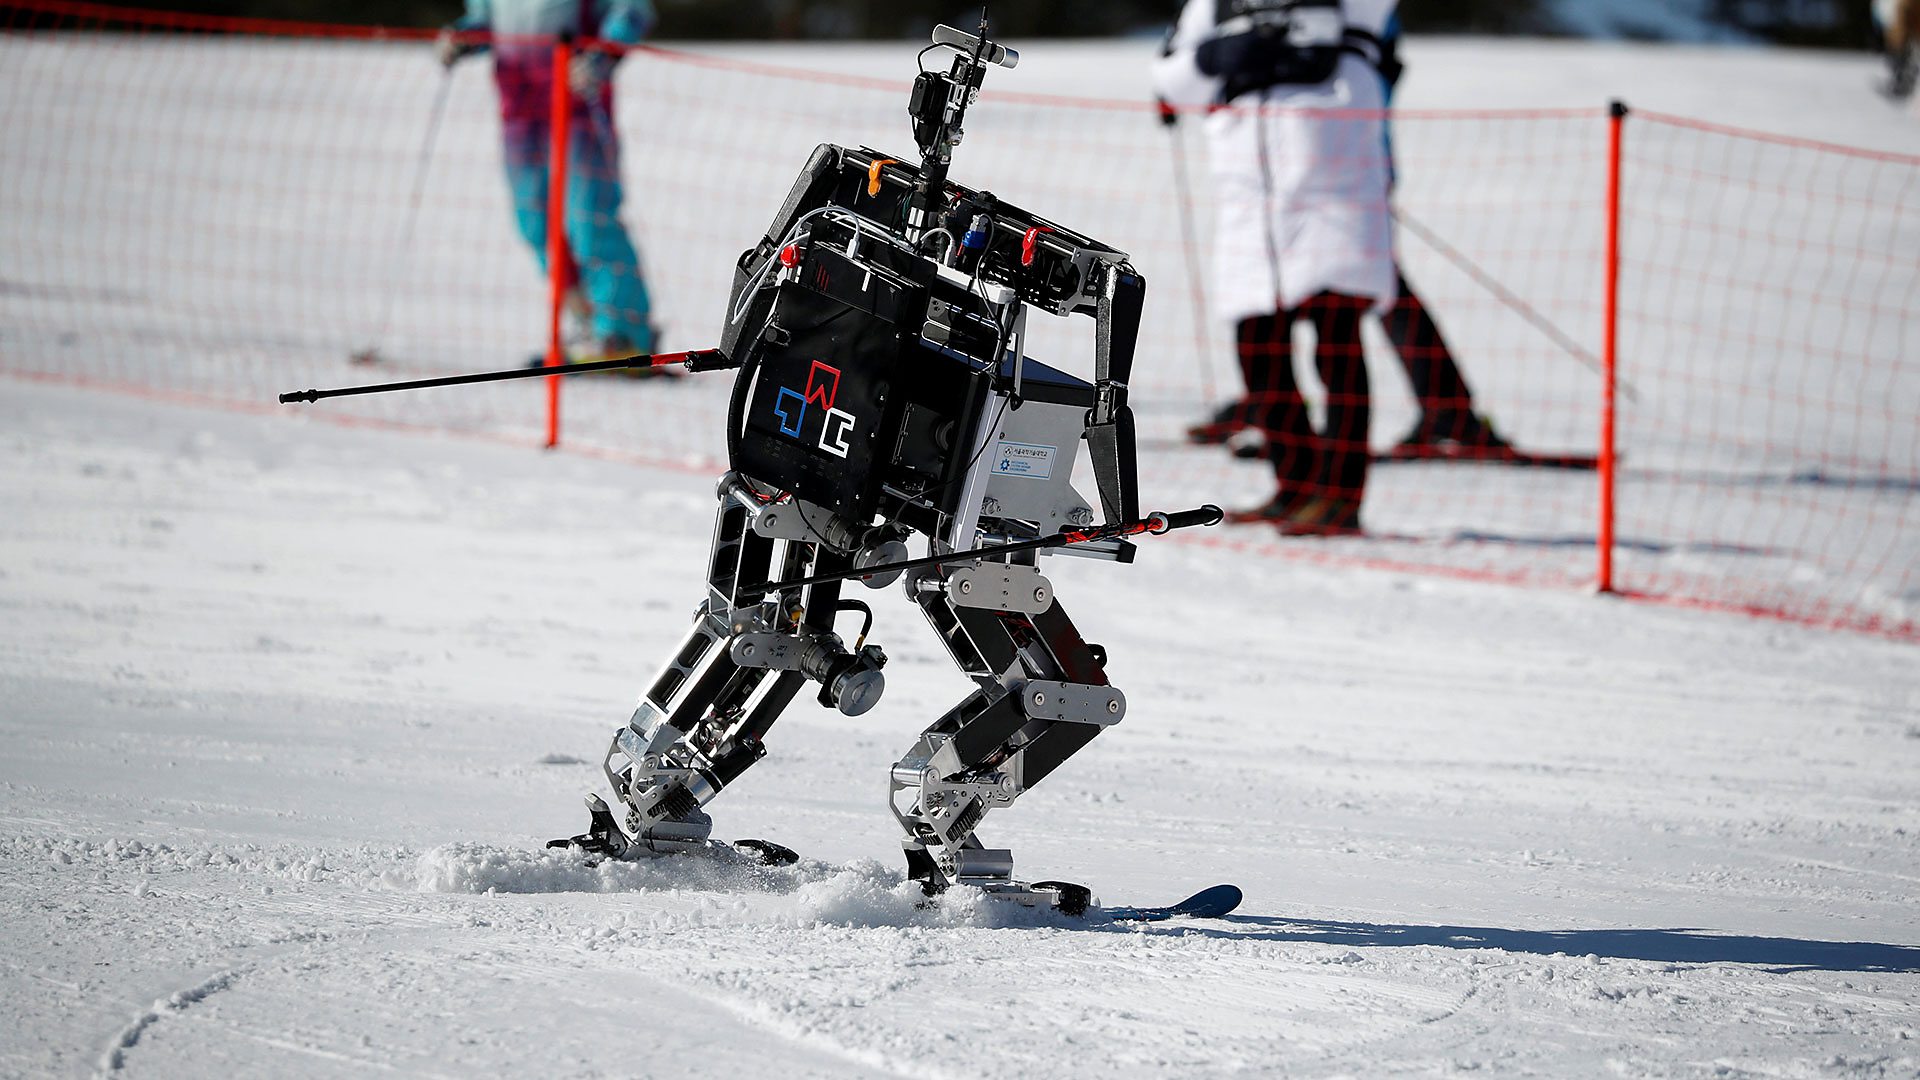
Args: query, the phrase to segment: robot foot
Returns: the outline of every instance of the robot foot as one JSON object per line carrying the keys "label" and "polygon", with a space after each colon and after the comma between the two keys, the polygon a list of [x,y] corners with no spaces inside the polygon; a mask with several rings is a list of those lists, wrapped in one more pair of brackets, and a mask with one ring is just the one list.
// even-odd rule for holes
{"label": "robot foot", "polygon": [[588,831],[569,838],[551,840],[545,846],[549,849],[577,849],[596,859],[624,857],[633,846],[618,824],[606,802],[596,794],[590,793],[585,797],[590,817]]}
{"label": "robot foot", "polygon": [[641,859],[673,854],[743,857],[751,863],[768,866],[783,866],[795,864],[800,856],[792,849],[764,839],[742,839],[730,843],[711,839],[712,820],[704,811],[695,810],[675,820],[657,822],[645,829],[638,838],[631,838],[623,831],[607,803],[598,794],[590,793],[585,797],[590,816],[588,831],[569,838],[551,840],[546,846],[550,849],[577,849],[596,862],[602,859]]}
{"label": "robot foot", "polygon": [[923,847],[907,848],[908,873],[911,879],[919,881],[925,894],[932,900],[954,884],[978,888],[991,899],[1019,904],[1026,907],[1052,909],[1070,917],[1079,917],[1098,904],[1089,887],[1069,882],[1050,880],[1026,883],[1012,877],[1012,851],[1004,849],[964,848],[948,860],[938,860]]}
{"label": "robot foot", "polygon": [[1068,917],[1079,918],[1098,905],[1093,893],[1087,886],[1061,881],[1048,880],[1030,883],[1010,882],[1004,885],[986,886],[987,895],[993,899],[1014,902],[1029,907],[1049,907]]}
{"label": "robot foot", "polygon": [[[990,900],[1018,904],[1026,908],[1050,909],[1072,918],[1080,918],[1099,905],[1091,889],[1083,885],[1061,881],[1044,881],[1029,883],[1008,880],[985,883],[966,882],[979,888]],[[928,903],[937,902],[937,898],[949,886],[924,879],[921,886],[928,896]]]}

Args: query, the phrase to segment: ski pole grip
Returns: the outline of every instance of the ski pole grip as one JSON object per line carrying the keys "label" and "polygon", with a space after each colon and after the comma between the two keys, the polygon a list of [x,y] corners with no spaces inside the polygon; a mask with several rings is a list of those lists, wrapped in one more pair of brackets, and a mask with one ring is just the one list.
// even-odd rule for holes
{"label": "ski pole grip", "polygon": [[1201,526],[1209,527],[1220,523],[1224,517],[1224,511],[1218,505],[1206,504],[1199,508],[1171,513],[1155,513],[1148,516],[1149,532],[1159,534],[1190,527]]}
{"label": "ski pole grip", "polygon": [[685,362],[689,372],[697,373],[702,372],[734,369],[742,366],[720,349],[692,350],[684,354],[686,358]]}
{"label": "ski pole grip", "polygon": [[318,400],[320,391],[313,389],[306,390],[308,391],[283,393],[278,396],[279,403],[286,404],[305,402],[312,403]]}

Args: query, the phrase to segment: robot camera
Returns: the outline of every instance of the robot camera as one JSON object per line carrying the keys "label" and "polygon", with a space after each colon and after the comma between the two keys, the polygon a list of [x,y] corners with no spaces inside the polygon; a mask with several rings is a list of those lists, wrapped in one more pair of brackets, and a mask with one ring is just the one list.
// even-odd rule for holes
{"label": "robot camera", "polygon": [[981,61],[1011,69],[1017,66],[1019,58],[1017,51],[941,23],[932,31],[932,41],[934,45],[946,46],[969,55],[979,52]]}

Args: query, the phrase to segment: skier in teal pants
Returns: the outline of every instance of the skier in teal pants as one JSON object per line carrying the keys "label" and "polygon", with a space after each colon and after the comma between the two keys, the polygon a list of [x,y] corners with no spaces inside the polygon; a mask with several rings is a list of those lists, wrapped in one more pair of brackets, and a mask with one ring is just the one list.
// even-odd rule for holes
{"label": "skier in teal pants", "polygon": [[[460,32],[490,31],[503,125],[505,169],[520,232],[547,274],[548,171],[554,39],[562,34],[632,44],[644,39],[655,19],[651,0],[467,0],[466,14],[442,32],[435,49],[445,65],[488,46],[461,41]],[[567,76],[571,91],[565,230],[569,263],[562,268],[570,307],[588,318],[594,342],[576,361],[652,352],[656,345],[649,295],[634,244],[619,217],[622,199],[613,111],[612,72],[617,57],[597,50],[576,53]]]}

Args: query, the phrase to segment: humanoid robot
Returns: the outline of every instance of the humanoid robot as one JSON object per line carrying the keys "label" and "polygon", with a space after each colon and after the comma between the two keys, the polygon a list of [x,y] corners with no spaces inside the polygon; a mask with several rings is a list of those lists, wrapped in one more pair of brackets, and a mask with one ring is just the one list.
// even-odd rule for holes
{"label": "humanoid robot", "polygon": [[[1016,65],[1013,50],[943,25],[929,48],[953,53],[951,70],[921,72],[908,106],[922,160],[918,167],[870,149],[818,146],[761,241],[739,258],[719,349],[634,360],[636,366],[681,361],[694,371],[738,368],[726,424],[731,469],[720,480],[705,592],[689,631],[610,742],[602,763],[618,807],[590,793],[588,832],[552,843],[619,859],[721,848],[704,807],[766,754],[767,731],[809,683],[821,704],[855,716],[874,708],[884,690],[884,651],[866,641],[874,612],[841,592],[847,582],[904,589],[976,689],[925,729],[890,771],[890,805],[900,825],[908,872],[930,895],[961,883],[1003,898],[1079,913],[1092,898],[1080,885],[1016,880],[1010,850],[985,846],[977,831],[989,811],[1006,808],[1127,712],[1126,696],[1108,680],[1104,650],[1084,640],[1036,564],[1048,552],[1129,563],[1133,536],[1219,521],[1218,507],[1140,517],[1128,384],[1146,284],[1122,252],[947,178],[949,162],[987,67]],[[1091,383],[1025,356],[1028,309],[1095,319]],[[1097,485],[1102,525],[1071,479],[1084,441]],[[761,840],[733,844],[768,862],[791,861],[793,852]],[[851,646],[837,628],[848,611],[864,617]],[[908,558],[912,537],[926,536],[927,556]]]}
{"label": "humanoid robot", "polygon": [[[739,259],[721,353],[739,366],[728,422],[731,471],[721,479],[705,597],[685,642],[661,670],[609,747],[603,766],[624,814],[591,797],[593,827],[571,843],[617,856],[710,844],[704,806],[764,755],[767,729],[811,680],[820,702],[856,716],[874,707],[883,692],[885,653],[866,641],[872,610],[841,595],[850,577],[876,589],[901,582],[975,690],[925,729],[890,771],[890,807],[901,825],[908,872],[932,893],[958,882],[1027,901],[1084,908],[1086,891],[1058,883],[1018,883],[1010,850],[985,846],[977,831],[989,811],[1007,807],[1126,713],[1126,696],[1108,680],[1103,649],[1084,640],[1035,563],[1050,550],[1130,562],[1129,534],[1218,520],[1211,509],[1138,521],[1133,429],[1125,394],[1146,283],[1120,251],[945,178],[964,115],[989,65],[1014,66],[1017,53],[944,26],[933,43],[954,53],[951,71],[920,74],[909,107],[923,163],[917,168],[872,150],[819,146],[761,242]],[[1024,356],[1027,309],[1095,318],[1094,380],[1089,383]],[[1106,529],[1070,481],[1081,442],[1090,453]],[[938,561],[901,569],[912,535],[925,534]],[[1081,531],[1079,543],[986,554],[978,552]],[[866,618],[851,647],[835,628],[849,610]]]}

